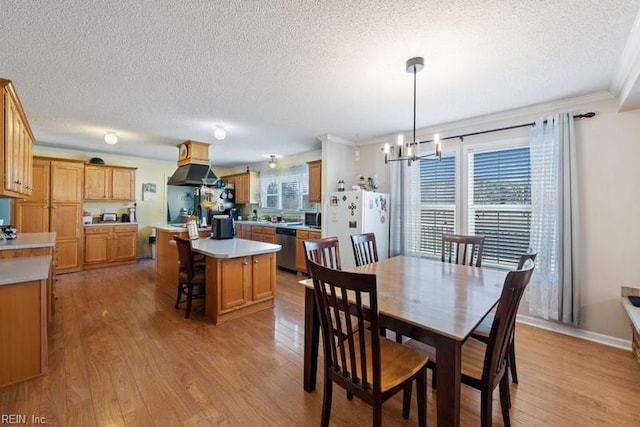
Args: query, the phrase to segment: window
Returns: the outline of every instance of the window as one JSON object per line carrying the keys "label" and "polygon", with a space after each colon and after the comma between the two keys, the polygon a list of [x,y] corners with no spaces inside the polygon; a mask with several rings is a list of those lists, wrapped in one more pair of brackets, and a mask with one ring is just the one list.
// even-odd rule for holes
{"label": "window", "polygon": [[305,163],[304,165],[295,166],[285,170],[267,170],[260,173],[260,194],[261,192],[260,208],[267,209],[292,211],[303,210],[315,210],[315,204],[308,202],[308,167]]}
{"label": "window", "polygon": [[420,224],[419,253],[424,254],[440,254],[441,238],[442,233],[453,233],[455,229],[456,201],[456,181],[455,177],[456,167],[456,156],[443,156],[441,161],[420,160]]}
{"label": "window", "polygon": [[469,234],[485,235],[483,261],[496,264],[513,265],[517,264],[520,255],[527,251],[529,245],[531,221],[531,178],[529,152],[529,147],[514,148],[491,151],[473,152],[469,154],[468,162],[469,168],[468,198],[469,214],[468,226]]}
{"label": "window", "polygon": [[[419,165],[419,224],[412,223],[412,228],[418,225],[417,249],[418,255],[439,256],[441,249],[441,237],[443,233],[477,234],[486,236],[482,263],[515,267],[521,254],[528,250],[531,224],[531,179],[529,149],[522,141],[509,141],[502,145],[478,146],[463,150],[464,155],[460,156],[457,151],[450,154],[444,153],[441,161],[421,161]],[[467,189],[463,194],[458,194],[456,188]],[[461,168],[455,166],[460,162]]]}

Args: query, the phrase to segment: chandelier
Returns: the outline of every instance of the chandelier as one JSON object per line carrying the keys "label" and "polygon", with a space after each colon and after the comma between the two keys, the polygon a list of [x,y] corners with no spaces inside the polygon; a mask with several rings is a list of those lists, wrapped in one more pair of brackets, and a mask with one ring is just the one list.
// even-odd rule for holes
{"label": "chandelier", "polygon": [[424,58],[420,57],[416,57],[406,60],[406,71],[413,74],[414,79],[413,102],[413,137],[411,141],[405,143],[403,135],[398,136],[397,145],[393,146],[387,143],[384,147],[385,164],[395,161],[407,161],[407,165],[410,166],[412,162],[422,159],[441,159],[441,146],[439,134],[435,134],[433,139],[435,149],[433,153],[425,154],[421,154],[420,145],[429,141],[416,141],[416,74],[424,68]]}

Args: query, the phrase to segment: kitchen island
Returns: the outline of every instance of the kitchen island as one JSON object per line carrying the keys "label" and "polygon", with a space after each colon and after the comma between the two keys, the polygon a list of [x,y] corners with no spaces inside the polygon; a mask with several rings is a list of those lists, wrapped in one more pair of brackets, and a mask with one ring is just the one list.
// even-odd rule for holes
{"label": "kitchen island", "polygon": [[[48,356],[47,345],[47,282],[51,269],[52,256],[41,256],[9,257],[0,260],[0,330],[0,387],[2,387],[46,373]],[[32,244],[40,245],[41,242],[26,243],[26,247]]]}
{"label": "kitchen island", "polygon": [[[48,257],[50,265],[48,271],[48,277],[46,283],[46,298],[47,318],[50,322],[54,313],[55,303],[55,284],[56,280],[55,275],[56,267],[55,263],[56,255],[56,233],[52,232],[41,232],[37,233],[19,233],[16,239],[8,240],[0,240],[0,260],[18,258],[44,256]],[[4,279],[11,272],[8,270],[0,270],[0,280]]]}
{"label": "kitchen island", "polygon": [[[200,240],[192,240],[192,248],[194,252],[202,253],[206,258],[206,293],[205,306],[207,318],[217,325],[239,317],[272,307],[276,288],[276,253],[281,249],[279,245],[236,238],[232,239],[216,240],[201,236]],[[175,279],[170,283],[177,287],[177,266],[178,259],[173,236],[188,237],[186,230],[170,226],[158,226],[156,229],[158,258],[156,266],[159,278],[163,278],[160,272],[176,269]],[[200,233],[208,235],[210,231],[203,229]],[[174,256],[170,257],[169,252],[173,252]],[[166,246],[162,251],[160,245]]]}

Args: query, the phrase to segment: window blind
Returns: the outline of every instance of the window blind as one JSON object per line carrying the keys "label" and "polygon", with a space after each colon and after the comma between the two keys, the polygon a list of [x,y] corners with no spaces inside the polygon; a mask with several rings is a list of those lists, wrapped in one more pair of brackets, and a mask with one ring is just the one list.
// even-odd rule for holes
{"label": "window blind", "polygon": [[260,188],[261,192],[260,203],[260,207],[264,209],[284,210],[291,211],[309,209],[308,196],[308,168],[307,163],[282,170],[266,170],[261,172],[260,177]]}
{"label": "window blind", "polygon": [[446,233],[453,233],[455,229],[456,205],[456,156],[443,156],[441,161],[434,161],[424,160],[420,161],[420,181],[418,186],[420,190],[420,213],[419,230],[415,230],[419,235],[419,253],[423,255],[439,255],[441,250],[441,234]]}
{"label": "window blind", "polygon": [[469,193],[468,197],[469,215],[468,228],[469,234],[485,235],[483,262],[508,265],[516,265],[520,256],[529,248],[531,221],[531,179],[529,147],[521,147],[494,151],[474,152],[469,155]]}

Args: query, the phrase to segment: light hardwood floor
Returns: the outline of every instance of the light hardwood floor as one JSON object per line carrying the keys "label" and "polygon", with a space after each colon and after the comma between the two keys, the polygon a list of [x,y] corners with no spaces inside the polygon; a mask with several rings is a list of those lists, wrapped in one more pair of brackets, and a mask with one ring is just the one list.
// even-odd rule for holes
{"label": "light hardwood floor", "polygon": [[[204,320],[201,304],[196,304],[190,320],[184,319],[184,310],[173,310],[175,287],[156,283],[153,262],[59,276],[57,311],[50,329],[49,373],[45,376],[0,390],[0,415],[19,415],[44,417],[49,425],[68,426],[138,426],[209,425],[232,426],[319,426],[322,398],[322,378],[315,393],[304,393],[302,385],[303,321],[303,290],[294,274],[278,271],[276,307],[226,324],[215,326]],[[628,352],[518,324],[517,331],[518,368],[520,384],[511,386],[512,398],[511,420],[514,426],[640,426],[640,367]],[[370,425],[372,417],[369,406],[354,399],[351,403],[337,388],[333,397],[332,426]],[[409,421],[401,417],[401,395],[385,403],[383,413],[384,426],[413,426],[417,424],[417,409],[414,400]],[[461,419],[464,426],[479,426],[479,392],[463,385]],[[428,388],[428,416],[430,425],[436,425],[435,400],[438,393]],[[494,425],[502,425],[496,392],[494,400]]]}

